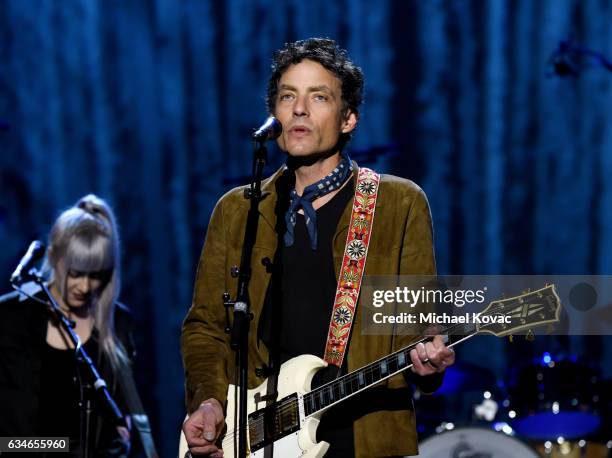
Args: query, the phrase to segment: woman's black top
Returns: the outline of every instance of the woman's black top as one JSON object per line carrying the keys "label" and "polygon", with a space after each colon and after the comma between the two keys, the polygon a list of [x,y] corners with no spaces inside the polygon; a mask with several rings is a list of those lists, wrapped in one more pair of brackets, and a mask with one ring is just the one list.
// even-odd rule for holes
{"label": "woman's black top", "polygon": [[[49,346],[46,341],[48,321],[53,318],[46,305],[28,298],[21,298],[17,292],[0,297],[0,420],[0,437],[52,437],[70,437],[73,446],[77,446],[80,434],[79,411],[80,388],[74,357],[70,350],[58,350]],[[95,447],[95,456],[125,456],[125,451],[117,448],[119,437],[115,426],[94,402],[90,438]],[[122,412],[128,413],[117,378],[108,359],[99,351],[97,332],[95,328],[84,347],[107,384],[109,390]],[[115,311],[115,333],[131,358],[134,353],[132,334],[133,326],[131,315],[125,306],[117,304]]]}
{"label": "woman's black top", "polygon": [[[61,350],[46,344],[41,355],[41,375],[42,381],[41,386],[38,418],[39,422],[38,429],[42,437],[58,437],[69,436],[73,444],[79,443],[81,435],[81,411],[80,406],[82,397],[81,378],[73,350],[66,349]],[[88,355],[98,355],[98,346],[94,338],[89,338],[83,346]]]}

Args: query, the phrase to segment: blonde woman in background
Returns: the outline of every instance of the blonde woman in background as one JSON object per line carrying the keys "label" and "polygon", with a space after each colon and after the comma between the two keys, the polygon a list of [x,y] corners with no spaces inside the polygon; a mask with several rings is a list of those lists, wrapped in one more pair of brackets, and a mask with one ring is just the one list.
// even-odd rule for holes
{"label": "blonde woman in background", "polygon": [[[120,276],[119,239],[114,215],[107,203],[93,194],[84,197],[58,217],[50,231],[48,252],[43,269],[51,292],[63,313],[75,324],[74,328],[87,352],[106,381],[111,394],[124,414],[128,414],[129,396],[133,397],[135,390],[125,389],[124,374],[130,371],[131,361],[134,355],[132,320],[126,307],[117,302],[120,288]],[[0,298],[0,401],[3,410],[0,416],[0,436],[70,437],[71,456],[80,456],[81,418],[80,402],[83,374],[79,371],[73,352],[73,345],[66,333],[47,306],[40,302],[15,292]],[[115,426],[109,419],[101,402],[93,395],[93,414],[90,430],[91,456],[127,456],[130,448],[130,432],[128,428]],[[40,291],[33,296],[44,301],[44,294]]]}

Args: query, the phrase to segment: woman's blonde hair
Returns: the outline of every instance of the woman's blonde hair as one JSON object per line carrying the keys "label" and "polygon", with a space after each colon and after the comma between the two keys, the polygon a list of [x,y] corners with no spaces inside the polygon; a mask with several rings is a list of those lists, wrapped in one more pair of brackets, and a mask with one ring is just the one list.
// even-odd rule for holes
{"label": "woman's blonde hair", "polygon": [[[55,283],[62,293],[65,289],[67,273],[71,270],[82,272],[93,272],[108,271],[109,275],[105,279],[102,290],[92,301],[94,320],[94,327],[98,333],[100,347],[115,368],[128,360],[125,350],[115,335],[114,326],[114,312],[120,289],[120,245],[116,221],[110,206],[102,199],[90,193],[81,199],[72,207],[62,212],[53,225],[49,237],[49,249],[44,269],[48,273],[50,281]],[[63,269],[56,268],[61,259]]]}

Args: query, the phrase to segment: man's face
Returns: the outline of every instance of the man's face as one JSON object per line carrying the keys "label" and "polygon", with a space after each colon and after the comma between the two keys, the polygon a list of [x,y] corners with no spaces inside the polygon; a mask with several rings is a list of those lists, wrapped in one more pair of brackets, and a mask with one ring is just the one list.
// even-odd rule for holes
{"label": "man's face", "polygon": [[357,122],[357,116],[350,111],[344,118],[342,114],[342,101],[341,80],[317,62],[306,59],[297,64],[290,66],[282,75],[278,84],[278,92],[274,114],[283,125],[283,132],[277,141],[280,148],[295,157],[303,157],[325,155],[334,150],[341,133],[347,133],[354,129]]}

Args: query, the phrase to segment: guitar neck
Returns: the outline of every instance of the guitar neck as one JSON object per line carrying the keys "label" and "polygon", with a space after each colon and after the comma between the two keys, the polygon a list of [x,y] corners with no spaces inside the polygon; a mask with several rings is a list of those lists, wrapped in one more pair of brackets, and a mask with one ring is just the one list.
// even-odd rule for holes
{"label": "guitar neck", "polygon": [[[383,358],[325,384],[305,394],[303,398],[305,411],[305,415],[309,416],[341,402],[358,393],[366,390],[379,383],[412,367],[410,352],[420,343],[430,339],[423,338]],[[454,335],[448,337],[455,337],[447,343],[447,347],[451,347],[469,338],[478,333],[478,329],[472,325],[465,325],[460,336],[456,333],[456,326],[451,326],[441,331],[442,334],[454,327]]]}
{"label": "guitar neck", "polygon": [[[454,337],[446,345],[453,346],[477,334],[484,332],[499,336],[559,321],[560,301],[553,284],[540,289],[509,298],[493,301],[478,315],[488,319],[483,324],[478,320],[464,322],[462,321],[439,328],[435,333]],[[410,351],[418,344],[432,338],[424,338],[381,359],[313,390],[303,396],[305,414],[308,416],[330,407],[395,375],[411,367]],[[505,318],[501,320],[494,320],[494,318]],[[504,319],[509,317],[510,321]]]}

